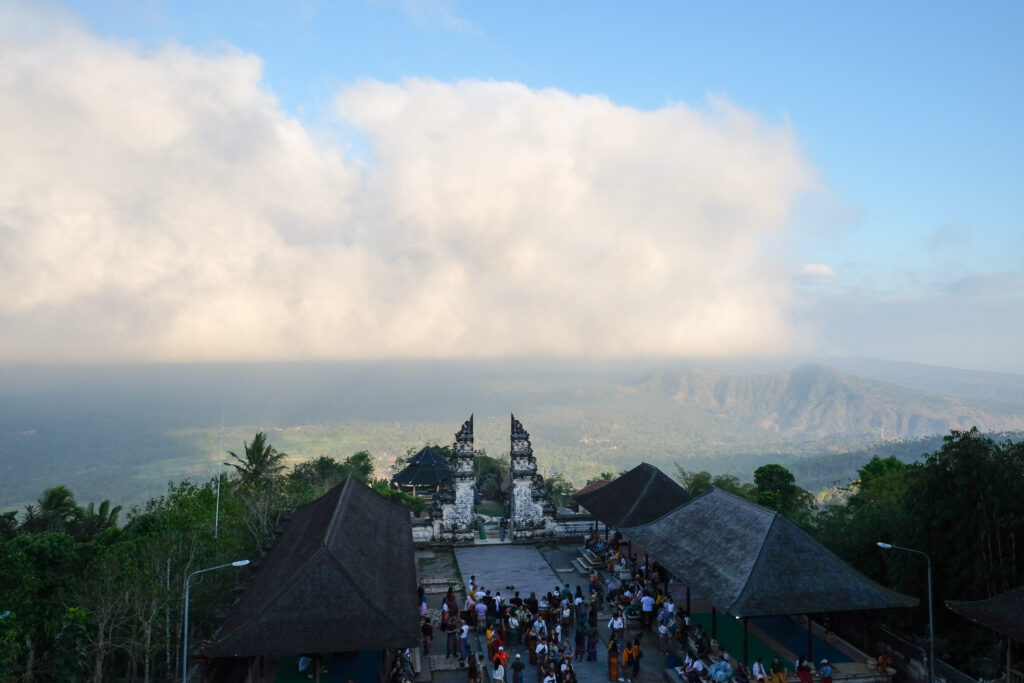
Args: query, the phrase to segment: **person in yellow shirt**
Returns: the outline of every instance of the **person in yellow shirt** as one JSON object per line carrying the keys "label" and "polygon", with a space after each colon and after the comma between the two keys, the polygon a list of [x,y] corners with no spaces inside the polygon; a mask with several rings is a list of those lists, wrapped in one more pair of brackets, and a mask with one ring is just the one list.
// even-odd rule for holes
{"label": "person in yellow shirt", "polygon": [[787,683],[788,675],[788,671],[785,665],[778,656],[775,656],[770,666],[771,683]]}

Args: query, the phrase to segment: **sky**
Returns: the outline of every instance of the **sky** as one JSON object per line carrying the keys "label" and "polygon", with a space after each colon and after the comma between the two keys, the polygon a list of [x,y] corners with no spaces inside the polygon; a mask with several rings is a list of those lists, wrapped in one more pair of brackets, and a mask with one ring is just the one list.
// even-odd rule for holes
{"label": "sky", "polygon": [[774,3],[446,2],[442,0],[351,0],[347,2],[0,2],[0,364],[512,357],[865,357],[1024,374],[1024,132],[1024,41],[1019,40],[1024,4],[1018,2]]}

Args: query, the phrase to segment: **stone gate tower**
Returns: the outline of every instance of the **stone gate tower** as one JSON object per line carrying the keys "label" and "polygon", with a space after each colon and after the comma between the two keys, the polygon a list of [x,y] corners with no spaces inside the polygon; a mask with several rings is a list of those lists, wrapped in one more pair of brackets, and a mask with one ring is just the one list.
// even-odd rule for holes
{"label": "stone gate tower", "polygon": [[473,425],[473,414],[456,434],[453,450],[456,460],[453,476],[455,488],[455,518],[465,522],[466,527],[472,531],[475,525],[476,520],[474,500],[475,496],[475,455]]}
{"label": "stone gate tower", "polygon": [[431,515],[436,525],[433,535],[434,540],[457,544],[472,543],[476,525],[476,518],[474,502],[475,487],[473,414],[456,434],[452,449],[455,457],[453,473],[441,486]]}
{"label": "stone gate tower", "polygon": [[546,493],[543,477],[537,473],[537,463],[532,450],[529,434],[513,413],[511,417],[510,480],[511,484],[508,502],[508,509],[512,538],[517,539],[540,537],[550,534],[550,528],[554,523],[554,509]]}

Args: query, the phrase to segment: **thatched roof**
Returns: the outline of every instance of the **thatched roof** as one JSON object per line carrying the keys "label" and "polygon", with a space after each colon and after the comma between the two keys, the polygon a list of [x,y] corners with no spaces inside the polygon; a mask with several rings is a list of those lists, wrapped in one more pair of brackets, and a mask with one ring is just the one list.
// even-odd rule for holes
{"label": "thatched roof", "polygon": [[419,640],[415,566],[409,511],[402,505],[386,500],[351,475],[322,497],[296,510],[260,566],[248,588],[205,651],[209,656],[281,655],[299,653],[368,650],[414,646]]}
{"label": "thatched roof", "polygon": [[392,477],[391,482],[403,486],[438,486],[452,475],[452,471],[447,460],[432,447],[426,446],[413,456],[407,459],[407,466]]}
{"label": "thatched roof", "polygon": [[574,500],[594,515],[597,519],[611,527],[637,526],[655,520],[688,501],[691,497],[680,485],[652,465],[642,463],[610,482],[597,482],[575,493]]}
{"label": "thatched roof", "polygon": [[623,529],[625,535],[642,546],[682,581],[717,608],[735,616],[758,616],[815,613],[912,606],[918,601],[885,588],[862,575],[813,539],[781,514],[716,488],[712,489],[659,519],[646,525]]}
{"label": "thatched roof", "polygon": [[951,610],[973,621],[1020,642],[1024,642],[1024,585],[987,599],[971,601],[946,601],[946,606]]}

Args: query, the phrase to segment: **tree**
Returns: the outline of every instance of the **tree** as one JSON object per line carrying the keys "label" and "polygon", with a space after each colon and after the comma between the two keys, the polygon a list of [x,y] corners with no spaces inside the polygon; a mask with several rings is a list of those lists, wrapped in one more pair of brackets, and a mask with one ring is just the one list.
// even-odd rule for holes
{"label": "tree", "polygon": [[756,497],[753,485],[741,483],[739,479],[733,475],[725,474],[713,476],[708,471],[691,472],[676,464],[676,481],[692,496],[696,496],[708,490],[713,486],[754,501]]}
{"label": "tree", "polygon": [[908,466],[894,457],[882,459],[876,455],[858,471],[859,478],[850,485],[854,492],[843,503],[826,506],[814,520],[813,530],[816,537],[841,557],[867,575],[879,581],[887,581],[885,559],[877,550],[876,541],[905,540],[904,525],[904,507],[909,479]]}
{"label": "tree", "polygon": [[257,432],[250,445],[243,441],[244,448],[243,457],[231,451],[229,455],[237,461],[224,463],[236,469],[241,485],[251,487],[276,478],[285,470],[287,455],[278,451],[267,442],[267,438],[265,432]]}
{"label": "tree", "polygon": [[506,478],[510,467],[510,461],[507,457],[496,458],[489,456],[481,450],[477,450],[474,460],[477,477],[477,485],[483,497],[501,502],[504,502],[505,495],[502,489],[502,485]]}
{"label": "tree", "polygon": [[85,508],[80,508],[77,516],[70,525],[70,530],[77,539],[84,541],[89,539],[109,528],[116,527],[119,515],[122,509],[120,505],[112,507],[109,500],[103,500],[97,508],[91,501]]}
{"label": "tree", "polygon": [[297,464],[287,476],[293,482],[308,486],[313,497],[319,496],[342,481],[347,475],[348,471],[344,464],[328,456],[322,455],[314,459]]}
{"label": "tree", "polygon": [[104,669],[108,656],[115,648],[123,650],[128,648],[135,635],[130,629],[132,577],[135,572],[139,557],[134,541],[124,531],[112,526],[89,544],[89,559],[78,587],[77,603],[85,609],[89,617],[89,627],[85,634],[92,659],[92,679],[94,683],[101,683],[104,679]]}
{"label": "tree", "polygon": [[85,610],[78,607],[70,607],[65,614],[61,628],[54,639],[54,662],[62,680],[71,683],[84,682],[88,676],[88,663],[86,641],[86,634],[87,630]]}
{"label": "tree", "polygon": [[26,506],[22,529],[28,533],[53,532],[65,531],[77,517],[80,511],[71,490],[65,485],[58,485],[43,492],[35,505]]}
{"label": "tree", "polygon": [[376,493],[389,500],[399,502],[409,507],[412,513],[417,515],[427,510],[429,506],[428,502],[420,496],[402,491],[392,485],[388,479],[381,478],[375,480],[371,483],[371,487]]}
{"label": "tree", "polygon": [[573,495],[575,488],[571,482],[561,473],[555,473],[545,479],[545,484],[551,496],[553,504],[557,507],[569,507],[573,502]]}
{"label": "tree", "polygon": [[372,457],[368,451],[363,450],[355,453],[350,456],[344,461],[343,466],[346,474],[351,473],[358,479],[365,483],[371,481],[374,473],[374,465]]}
{"label": "tree", "polygon": [[708,471],[693,472],[688,471],[676,463],[676,481],[692,496],[696,496],[710,489],[711,485],[711,476]]}
{"label": "tree", "polygon": [[757,468],[754,473],[754,479],[756,502],[766,507],[776,510],[789,517],[793,517],[801,513],[808,511],[813,500],[812,496],[806,491],[796,485],[794,477],[790,471],[781,465],[777,464],[768,464]]}
{"label": "tree", "polygon": [[244,455],[240,456],[232,451],[228,453],[237,463],[228,462],[236,471],[239,477],[235,494],[244,503],[246,524],[257,543],[262,544],[276,525],[280,517],[288,506],[281,475],[285,468],[286,454],[278,451],[267,442],[265,433],[257,432],[250,444],[244,443]]}
{"label": "tree", "polygon": [[941,448],[910,468],[911,475],[905,498],[906,545],[918,548],[930,554],[935,570],[937,600],[987,598],[1021,584],[1024,577],[1024,552],[1018,553],[1019,540],[1024,537],[1024,443],[997,443],[979,433],[976,427],[966,431],[953,431],[945,437]]}
{"label": "tree", "polygon": [[0,514],[0,541],[12,539],[18,532],[17,510],[12,510],[7,512]]}
{"label": "tree", "polygon": [[20,633],[17,615],[9,609],[0,612],[0,681],[5,681],[12,678],[21,653],[20,642]]}

